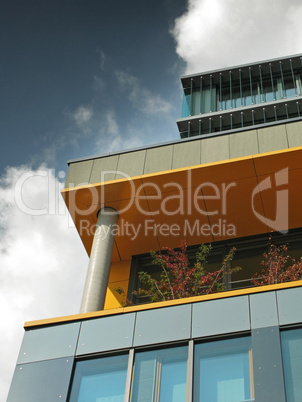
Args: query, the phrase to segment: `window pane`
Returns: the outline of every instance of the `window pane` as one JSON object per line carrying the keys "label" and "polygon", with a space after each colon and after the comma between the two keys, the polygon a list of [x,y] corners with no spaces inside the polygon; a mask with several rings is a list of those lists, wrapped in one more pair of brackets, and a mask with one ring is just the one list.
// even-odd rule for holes
{"label": "window pane", "polygon": [[136,353],[135,357],[134,372],[131,399],[132,402],[150,402],[154,401],[165,402],[186,402],[186,383],[187,361],[187,347],[180,347],[175,348]]}
{"label": "window pane", "polygon": [[287,402],[293,402],[302,401],[302,329],[295,329],[282,332],[281,335],[282,346],[283,362],[285,382]]}
{"label": "window pane", "polygon": [[222,341],[218,341],[200,344],[196,346],[195,351],[194,386],[194,402],[239,402],[252,400],[250,380],[250,363],[249,358],[250,342],[250,338],[241,338]]}
{"label": "window pane", "polygon": [[119,356],[102,358],[78,362],[76,368],[70,400],[70,402],[124,402],[124,397],[126,380],[128,356]]}

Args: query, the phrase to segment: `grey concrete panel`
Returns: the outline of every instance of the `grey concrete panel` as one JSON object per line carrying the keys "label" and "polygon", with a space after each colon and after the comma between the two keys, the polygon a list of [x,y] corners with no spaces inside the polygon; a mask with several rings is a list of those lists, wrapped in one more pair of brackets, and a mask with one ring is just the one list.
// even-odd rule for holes
{"label": "grey concrete panel", "polygon": [[278,325],[278,316],[277,309],[276,296],[275,292],[267,292],[263,293],[254,294],[250,295],[250,304],[251,324],[251,328],[253,329],[265,327]]}
{"label": "grey concrete panel", "polygon": [[285,394],[282,362],[280,338],[278,327],[274,327],[262,328],[252,330],[252,346],[253,366],[254,376],[255,398],[256,402],[266,402],[270,401],[279,402],[286,402]]}
{"label": "grey concrete panel", "polygon": [[229,135],[216,136],[218,137],[207,138],[200,141],[201,147],[201,162],[202,164],[206,163],[210,163],[218,161],[226,160],[230,158],[229,145]]}
{"label": "grey concrete panel", "polygon": [[[146,153],[145,149],[140,151],[122,154],[119,157],[118,165],[117,166],[117,170],[131,177],[135,176],[139,176],[143,174],[144,167],[145,161]],[[116,179],[126,177],[121,174],[117,173],[116,178],[115,176]]]}
{"label": "grey concrete panel", "polygon": [[201,164],[201,159],[200,140],[195,140],[197,141],[193,141],[176,144],[174,145],[173,156],[172,169],[180,168],[197,165]]}
{"label": "grey concrete panel", "polygon": [[73,364],[73,357],[68,358],[49,360],[21,365],[17,365],[13,377],[8,397],[7,402],[45,402],[66,401],[70,382]]}
{"label": "grey concrete panel", "polygon": [[87,160],[89,161],[84,161],[73,163],[70,164],[69,167],[65,183],[65,188],[69,188],[76,187],[76,186],[88,184],[89,182],[90,177],[93,164],[93,160]]}
{"label": "grey concrete panel", "polygon": [[288,137],[289,147],[295,147],[302,146],[302,123],[300,120],[299,122],[295,122],[288,124],[286,124],[287,135]]}
{"label": "grey concrete panel", "polygon": [[95,158],[92,170],[90,179],[90,183],[97,183],[107,181],[114,180],[116,176],[116,172],[118,163],[119,155],[112,155],[114,156],[110,156],[96,159]]}
{"label": "grey concrete panel", "polygon": [[78,338],[80,326],[80,322],[72,323],[34,329],[25,332],[17,362],[19,364],[57,358],[74,355]]}
{"label": "grey concrete panel", "polygon": [[151,310],[142,311],[137,313],[137,317],[134,338],[134,346],[139,346],[186,339],[190,339],[191,325],[191,304],[186,305],[176,306]]}
{"label": "grey concrete panel", "polygon": [[286,130],[285,125],[277,125],[275,126],[262,128],[258,130],[258,134],[259,152],[262,153],[278,150],[284,149],[288,149],[288,143]]}
{"label": "grey concrete panel", "polygon": [[146,154],[146,158],[144,170],[144,174],[152,173],[161,171],[170,170],[172,167],[173,145],[165,146],[149,149],[147,150]]}
{"label": "grey concrete panel", "polygon": [[126,348],[132,347],[135,319],[135,313],[129,313],[127,314],[115,315],[107,317],[102,317],[95,319],[84,321],[83,320],[78,345],[76,353],[78,355]]}
{"label": "grey concrete panel", "polygon": [[259,153],[257,130],[248,131],[237,133],[232,134],[229,136],[230,144],[230,158],[234,158],[247,156]]}
{"label": "grey concrete panel", "polygon": [[280,290],[277,293],[277,299],[279,318],[279,325],[285,325],[297,323],[302,323],[302,310],[301,306],[302,296],[302,287],[298,287],[296,288]]}
{"label": "grey concrete panel", "polygon": [[250,321],[248,296],[239,296],[237,297],[213,300],[193,304],[192,329],[192,337],[195,338],[220,334],[236,332],[250,330]]}

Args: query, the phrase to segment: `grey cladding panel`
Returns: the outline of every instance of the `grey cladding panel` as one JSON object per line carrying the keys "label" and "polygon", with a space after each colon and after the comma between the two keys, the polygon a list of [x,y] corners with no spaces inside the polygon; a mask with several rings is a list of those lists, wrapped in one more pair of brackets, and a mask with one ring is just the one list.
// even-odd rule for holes
{"label": "grey cladding panel", "polygon": [[93,160],[87,160],[89,161],[84,161],[72,163],[69,166],[65,184],[65,188],[70,188],[75,187],[81,185],[85,185],[89,183],[89,181],[93,164]]}
{"label": "grey cladding panel", "polygon": [[164,146],[150,149],[147,150],[146,156],[146,160],[145,164],[144,173],[145,174],[163,171],[167,170],[171,170],[172,166],[173,144],[168,146]]}
{"label": "grey cladding panel", "polygon": [[253,365],[254,376],[255,398],[256,402],[267,402],[271,401],[276,402],[286,402],[285,395],[282,362],[279,330],[276,325],[275,327],[261,328],[252,330],[252,343]]}
{"label": "grey cladding panel", "polygon": [[190,166],[199,165],[201,162],[200,139],[196,141],[193,141],[180,143],[174,145],[172,170],[173,169],[181,168]]}
{"label": "grey cladding panel", "polygon": [[67,356],[72,356],[75,354],[76,346],[78,338],[80,323],[72,323],[53,326],[30,330],[25,332],[18,359],[17,364],[25,363],[50,359],[59,358]]}
{"label": "grey cladding panel", "polygon": [[287,289],[281,290],[277,292],[277,297],[279,317],[279,325],[285,325],[298,323],[302,323],[302,310],[301,306],[302,298],[302,287],[296,287],[298,288]]}
{"label": "grey cladding panel", "polygon": [[288,137],[289,147],[295,147],[302,146],[302,123],[301,121],[299,122],[295,122],[288,124],[286,124],[287,135]]}
{"label": "grey cladding panel", "polygon": [[107,317],[102,317],[82,322],[81,331],[76,354],[78,355],[119,349],[128,348],[132,346],[135,318],[135,313],[129,313],[127,314],[115,315]]}
{"label": "grey cladding panel", "polygon": [[211,162],[226,160],[230,158],[229,145],[229,135],[224,135],[216,137],[207,138],[200,141],[201,147],[201,164],[208,163],[213,163]]}
{"label": "grey cladding panel", "polygon": [[277,309],[276,296],[275,292],[267,292],[263,293],[254,294],[250,295],[251,324],[251,328],[258,328],[278,325],[278,318]]}
{"label": "grey cladding panel", "polygon": [[94,161],[90,179],[90,183],[96,183],[108,181],[113,180],[115,179],[119,156],[118,155],[114,155],[112,156],[104,157],[96,159]]}
{"label": "grey cladding panel", "polygon": [[192,333],[192,337],[195,338],[220,334],[250,330],[250,322],[249,309],[248,296],[239,296],[235,297],[215,300],[201,302],[193,304]]}
{"label": "grey cladding panel", "polygon": [[159,343],[186,339],[190,339],[191,315],[191,305],[182,305],[180,306],[175,306],[143,311],[137,313],[137,316],[134,339],[134,346],[139,346]]}
{"label": "grey cladding panel", "polygon": [[230,145],[230,158],[234,158],[247,156],[259,153],[258,144],[257,133],[256,129],[251,131],[242,132],[238,133],[229,135]]}
{"label": "grey cladding panel", "polygon": [[145,162],[146,152],[147,151],[143,150],[141,151],[133,152],[122,154],[119,156],[119,160],[118,162],[116,179],[122,178],[126,177],[124,175],[132,177],[135,176],[139,176],[143,174],[144,164]]}
{"label": "grey cladding panel", "polygon": [[8,397],[7,402],[45,402],[66,401],[70,382],[73,364],[73,358],[65,358],[63,359],[57,359],[25,364],[16,366]]}
{"label": "grey cladding panel", "polygon": [[288,149],[287,133],[286,132],[285,125],[280,125],[276,126],[269,127],[258,129],[258,134],[259,152],[262,153],[278,150],[284,149]]}

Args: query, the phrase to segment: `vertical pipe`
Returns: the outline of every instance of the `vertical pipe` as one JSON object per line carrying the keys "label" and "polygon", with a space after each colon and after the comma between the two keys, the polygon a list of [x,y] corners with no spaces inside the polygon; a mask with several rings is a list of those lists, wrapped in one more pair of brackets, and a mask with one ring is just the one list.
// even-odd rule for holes
{"label": "vertical pipe", "polygon": [[274,104],[274,108],[275,120],[276,122],[278,119],[277,112],[277,108]]}
{"label": "vertical pipe", "polygon": [[276,94],[274,86],[273,77],[272,67],[271,63],[269,63],[270,71],[271,84],[273,93],[273,100],[276,100]]}
{"label": "vertical pipe", "polygon": [[198,132],[200,136],[202,132],[202,129],[201,118],[199,121],[199,129]]}
{"label": "vertical pipe", "polygon": [[94,236],[89,263],[81,306],[80,313],[84,313],[101,310],[104,308],[105,299],[110,271],[113,248],[114,244],[114,229],[118,219],[118,214],[116,210],[110,207],[106,207],[99,210],[96,228]]}
{"label": "vertical pipe", "polygon": [[221,115],[220,117],[220,131],[222,131],[223,121],[223,119]]}
{"label": "vertical pipe", "polygon": [[266,122],[266,111],[264,107],[263,109],[263,118],[265,124]]}
{"label": "vertical pipe", "polygon": [[297,107],[298,117],[300,117],[300,111],[299,102],[296,102]]}
{"label": "vertical pipe", "polygon": [[254,111],[253,109],[252,112],[252,124],[255,125]]}
{"label": "vertical pipe", "polygon": [[191,135],[191,122],[188,122],[188,137],[192,136]]}
{"label": "vertical pipe", "polygon": [[212,120],[213,119],[209,118],[209,133],[213,132],[212,131]]}
{"label": "vertical pipe", "polygon": [[230,122],[231,130],[233,127],[233,117],[231,113],[230,115]]}
{"label": "vertical pipe", "polygon": [[288,110],[288,106],[289,105],[285,104],[285,107],[287,119],[289,118]]}
{"label": "vertical pipe", "polygon": [[243,116],[243,112],[241,112],[241,127],[244,127],[244,121]]}

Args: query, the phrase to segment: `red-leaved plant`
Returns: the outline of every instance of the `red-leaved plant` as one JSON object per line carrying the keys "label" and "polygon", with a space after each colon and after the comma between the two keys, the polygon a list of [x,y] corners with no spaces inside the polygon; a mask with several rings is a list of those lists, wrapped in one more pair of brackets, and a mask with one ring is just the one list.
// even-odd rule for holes
{"label": "red-leaved plant", "polygon": [[160,280],[153,279],[150,274],[145,272],[139,272],[139,279],[143,287],[138,289],[135,293],[141,296],[148,296],[150,301],[153,302],[190,297],[204,294],[208,294],[224,290],[222,279],[226,273],[230,274],[239,270],[241,268],[230,268],[230,263],[234,256],[235,248],[231,249],[224,260],[220,269],[213,272],[206,271],[207,258],[212,246],[201,244],[196,255],[196,261],[193,266],[190,264],[187,252],[187,244],[182,240],[178,249],[163,248],[163,252],[151,252],[152,260],[153,264],[161,267]]}
{"label": "red-leaved plant", "polygon": [[257,286],[274,284],[292,281],[300,280],[302,277],[302,258],[298,261],[294,258],[288,255],[288,246],[285,244],[277,246],[271,243],[271,239],[270,237],[268,247],[268,251],[263,254],[264,258],[261,263],[264,267],[262,269],[260,274],[256,273],[252,278],[251,283]]}

